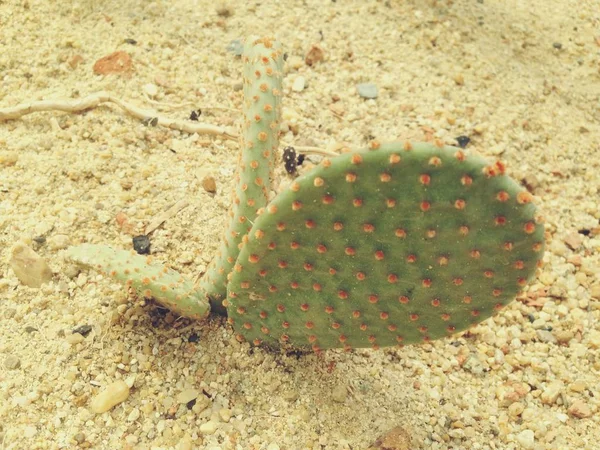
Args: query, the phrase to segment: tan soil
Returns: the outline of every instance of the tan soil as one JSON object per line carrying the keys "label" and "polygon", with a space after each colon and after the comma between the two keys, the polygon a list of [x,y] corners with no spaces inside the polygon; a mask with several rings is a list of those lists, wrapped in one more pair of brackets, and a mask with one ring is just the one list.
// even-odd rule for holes
{"label": "tan soil", "polygon": [[[507,162],[511,175],[532,187],[547,223],[549,242],[546,264],[524,298],[465,335],[421,347],[301,356],[273,354],[238,343],[219,319],[204,325],[181,320],[127,296],[126,291],[91,272],[78,273],[62,257],[64,246],[85,241],[130,248],[132,235],[176,202],[186,198],[190,204],[151,235],[154,255],[192,278],[211,260],[227,209],[237,143],[145,125],[111,105],[78,114],[38,113],[0,124],[0,449],[57,449],[68,448],[317,450],[364,449],[398,425],[412,437],[414,449],[595,449],[600,439],[599,212],[600,96],[600,19],[597,0],[447,0],[230,1],[226,6],[207,0],[56,2],[41,0],[0,1],[0,108],[38,99],[80,97],[103,90],[142,106],[159,108],[147,100],[186,107],[161,110],[162,114],[185,120],[193,109],[202,108],[201,121],[228,127],[239,123],[241,62],[225,49],[231,41],[251,34],[273,33],[282,41],[288,56],[285,96],[286,142],[332,148],[344,143],[362,147],[372,136],[383,141],[400,137],[439,138],[450,144],[459,135],[471,136],[470,149]],[[21,285],[8,264],[11,247],[20,240],[30,244],[54,269],[54,281],[37,289]],[[101,389],[121,379],[133,386],[127,399],[107,412],[96,414],[89,407]],[[118,51],[129,53],[132,68],[121,75],[96,75],[95,62]],[[362,100],[356,93],[357,83],[372,82],[380,89],[377,100]],[[308,66],[303,60],[314,44],[322,48],[325,59]],[[202,188],[206,176],[216,179],[216,195]],[[297,93],[290,88],[298,76],[304,76],[306,88]],[[72,333],[75,327],[92,326],[86,338]],[[184,402],[196,397],[190,410]]]}

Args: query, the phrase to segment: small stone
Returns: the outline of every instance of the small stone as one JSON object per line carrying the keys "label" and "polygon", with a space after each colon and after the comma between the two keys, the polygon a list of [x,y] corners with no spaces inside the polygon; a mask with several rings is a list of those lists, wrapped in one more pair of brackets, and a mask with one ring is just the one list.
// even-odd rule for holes
{"label": "small stone", "polygon": [[20,368],[21,364],[20,359],[17,357],[13,355],[8,355],[4,361],[4,367],[8,370],[15,370],[19,368]]}
{"label": "small stone", "polygon": [[216,193],[216,182],[213,176],[208,175],[203,178],[202,182],[202,186],[205,190],[206,191],[210,193]]}
{"label": "small stone", "polygon": [[95,397],[92,400],[90,404],[90,409],[95,413],[99,414],[110,410],[110,409],[126,400],[129,396],[130,392],[129,386],[123,380],[119,380],[109,385]]}
{"label": "small stone", "polygon": [[237,39],[230,42],[227,47],[227,51],[235,55],[236,56],[240,56],[243,54],[244,48],[244,44],[241,40]]}
{"label": "small stone", "polygon": [[145,255],[150,254],[150,250],[151,246],[150,238],[146,235],[139,235],[132,238],[132,244],[134,249],[137,253],[141,255]]}
{"label": "small stone", "polygon": [[318,45],[314,44],[311,48],[307,53],[305,57],[305,62],[308,66],[312,66],[317,63],[324,60],[324,52],[322,48]]}
{"label": "small stone", "polygon": [[404,428],[398,426],[389,431],[384,435],[376,440],[369,448],[368,450],[412,450],[410,435]]}
{"label": "small stone", "polygon": [[332,399],[337,402],[342,403],[344,403],[347,397],[347,387],[344,385],[338,385],[333,389],[332,394]]}
{"label": "small stone", "polygon": [[594,284],[596,285],[592,285],[590,289],[590,293],[591,297],[597,300],[600,300],[600,284]]}
{"label": "small stone", "polygon": [[280,446],[274,443],[270,443],[267,447],[267,449],[265,450],[280,450]]}
{"label": "small stone", "polygon": [[51,281],[53,275],[51,270],[45,261],[33,249],[22,243],[18,243],[12,248],[11,257],[9,263],[15,274],[22,284],[31,287],[38,288],[43,284]]}
{"label": "small stone", "polygon": [[562,49],[562,43],[558,42],[555,42],[552,44],[553,48],[554,48],[558,50]]}
{"label": "small stone", "polygon": [[519,402],[514,402],[509,406],[508,411],[510,416],[514,418],[520,416],[523,412],[525,408],[523,404]]}
{"label": "small stone", "polygon": [[73,333],[71,334],[66,336],[66,341],[71,345],[76,345],[84,341],[86,339],[81,334],[77,333]]}
{"label": "small stone", "polygon": [[86,438],[84,433],[80,432],[76,433],[73,438],[78,444],[82,444],[85,442]]}
{"label": "small stone", "polygon": [[563,388],[563,384],[560,382],[552,382],[545,388],[540,396],[542,403],[549,405],[551,405],[555,403]]}
{"label": "small stone", "polygon": [[530,449],[534,448],[535,444],[535,436],[532,430],[527,429],[520,432],[516,437],[517,440],[523,449]]}
{"label": "small stone", "polygon": [[526,188],[529,192],[534,193],[537,188],[539,187],[540,183],[537,177],[533,174],[527,174],[521,181],[522,183]]}
{"label": "small stone", "polygon": [[580,234],[576,232],[570,232],[564,239],[565,244],[570,248],[573,250],[577,250],[581,245],[583,241]]}
{"label": "small stone", "polygon": [[579,381],[575,381],[569,385],[569,389],[572,391],[580,393],[584,392],[587,386],[586,387],[586,383]]}
{"label": "small stone", "polygon": [[122,51],[118,51],[97,60],[93,67],[93,72],[98,75],[121,74],[129,73],[132,69],[132,61],[131,56],[126,52]]}
{"label": "small stone", "polygon": [[232,416],[232,412],[230,409],[226,408],[223,408],[219,410],[219,416],[223,422],[224,422],[228,423],[230,420]]}
{"label": "small stone", "polygon": [[158,92],[158,88],[155,84],[151,83],[148,83],[143,86],[144,93],[145,92],[149,97],[153,98],[157,96]]}
{"label": "small stone", "polygon": [[463,75],[459,73],[454,76],[454,81],[457,85],[461,86],[464,85],[464,77]]}
{"label": "small stone", "polygon": [[73,333],[77,333],[83,336],[83,337],[87,337],[87,336],[92,330],[93,329],[91,325],[89,325],[85,324],[77,327],[72,330]]}
{"label": "small stone", "polygon": [[468,136],[462,135],[460,137],[459,135],[456,139],[458,146],[465,149],[470,142],[470,138]]}
{"label": "small stone", "polygon": [[293,92],[302,92],[305,88],[306,81],[304,77],[302,76],[298,76],[294,81],[291,88]]}
{"label": "small stone", "polygon": [[541,342],[548,343],[556,344],[557,343],[557,339],[552,333],[552,332],[545,330],[537,330],[536,333],[538,338]]}
{"label": "small stone", "polygon": [[140,411],[138,408],[134,408],[128,416],[127,419],[128,422],[135,422],[140,416]]}
{"label": "small stone", "polygon": [[378,91],[377,86],[371,83],[362,83],[357,85],[357,91],[360,97],[368,99],[376,99],[378,96]]}
{"label": "small stone", "polygon": [[217,423],[211,420],[207,422],[200,425],[199,430],[202,434],[207,435],[211,435],[215,433],[217,429]]}
{"label": "small stone", "polygon": [[568,409],[568,414],[574,417],[579,419],[588,418],[592,416],[592,412],[590,407],[582,400],[578,399],[578,400],[574,401]]}
{"label": "small stone", "polygon": [[52,236],[48,239],[48,245],[51,250],[59,250],[67,248],[70,244],[70,238],[68,235],[59,234]]}

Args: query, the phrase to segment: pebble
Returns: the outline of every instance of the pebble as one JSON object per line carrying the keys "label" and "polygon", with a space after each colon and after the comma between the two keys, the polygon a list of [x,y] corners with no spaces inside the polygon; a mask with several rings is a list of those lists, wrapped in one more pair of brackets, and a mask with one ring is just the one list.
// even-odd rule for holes
{"label": "pebble", "polygon": [[121,51],[117,51],[96,61],[93,67],[93,72],[97,75],[122,74],[130,72],[133,69],[131,56],[127,52]]}
{"label": "pebble", "polygon": [[210,193],[216,193],[216,182],[213,176],[208,175],[203,178],[202,182],[202,186],[204,190]]}
{"label": "pebble", "polygon": [[579,419],[588,418],[593,415],[591,409],[587,403],[580,399],[574,401],[568,409],[568,414],[574,417]]}
{"label": "pebble", "polygon": [[129,396],[130,392],[129,386],[123,380],[119,380],[110,384],[106,388],[93,398],[90,404],[90,409],[97,414],[103,413],[110,410],[110,409],[126,400]]}
{"label": "pebble", "polygon": [[70,345],[75,345],[80,343],[84,341],[85,339],[83,335],[79,333],[73,333],[71,334],[66,336],[65,339]]}
{"label": "pebble", "polygon": [[543,391],[540,397],[543,404],[551,405],[555,403],[563,388],[563,383],[556,381],[558,382],[553,382],[548,385]]}
{"label": "pebble", "polygon": [[545,330],[536,330],[536,333],[538,338],[541,342],[548,343],[556,344],[557,343],[557,339],[552,333],[552,332]]}
{"label": "pebble", "polygon": [[345,385],[338,385],[333,389],[332,394],[332,399],[337,402],[342,403],[346,402],[347,394],[347,389]]}
{"label": "pebble", "polygon": [[267,447],[267,449],[265,450],[280,450],[280,446],[274,443],[270,443]]}
{"label": "pebble", "polygon": [[67,248],[70,244],[71,240],[68,235],[60,234],[52,236],[48,239],[48,245],[51,250],[59,250]]}
{"label": "pebble", "polygon": [[157,97],[158,93],[158,88],[155,84],[151,83],[146,83],[143,87],[144,92],[151,98]]}
{"label": "pebble", "polygon": [[519,402],[514,402],[509,406],[508,411],[510,416],[514,418],[520,416],[523,412],[525,408],[523,404]]}
{"label": "pebble", "polygon": [[291,88],[293,92],[301,92],[305,89],[306,83],[306,79],[302,76],[298,76],[294,81]]}
{"label": "pebble", "polygon": [[19,242],[12,249],[9,263],[15,274],[21,283],[30,287],[38,288],[43,284],[51,281],[53,275],[51,270],[44,259],[39,256],[35,251],[23,243]]}
{"label": "pebble", "polygon": [[384,435],[379,438],[370,446],[368,450],[412,450],[411,441],[409,432],[402,427],[398,426],[389,431]]}
{"label": "pebble", "polygon": [[226,408],[223,408],[219,410],[219,416],[223,422],[224,422],[228,423],[230,420],[232,416],[232,412],[230,409]]}
{"label": "pebble", "polygon": [[307,53],[305,57],[305,62],[308,66],[312,66],[318,62],[323,61],[325,56],[322,48],[318,45],[314,44],[311,48]]}
{"label": "pebble", "polygon": [[190,388],[191,389],[186,389],[178,394],[176,400],[178,404],[186,404],[193,400],[194,400],[199,396],[200,392],[196,389]]}
{"label": "pebble", "polygon": [[217,429],[217,423],[211,420],[207,422],[200,425],[199,430],[202,434],[209,435],[214,434]]}
{"label": "pebble", "polygon": [[371,83],[362,83],[357,85],[357,91],[360,97],[368,99],[376,99],[378,96],[378,91],[377,86]]}
{"label": "pebble", "polygon": [[8,355],[5,360],[4,363],[4,367],[8,370],[15,370],[19,368],[20,368],[21,364],[20,359],[17,357],[13,355]]}
{"label": "pebble", "polygon": [[240,56],[243,54],[244,46],[243,42],[237,39],[232,41],[228,44],[227,48],[227,52],[228,51],[236,56]]}
{"label": "pebble", "polygon": [[523,449],[530,449],[534,448],[535,442],[535,436],[533,431],[528,429],[522,431],[518,434],[516,438],[518,443],[520,444]]}

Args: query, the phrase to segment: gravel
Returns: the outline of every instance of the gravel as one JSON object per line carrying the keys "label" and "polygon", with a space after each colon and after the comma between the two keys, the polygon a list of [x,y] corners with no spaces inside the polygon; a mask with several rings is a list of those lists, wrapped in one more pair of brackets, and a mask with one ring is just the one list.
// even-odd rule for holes
{"label": "gravel", "polygon": [[[531,188],[545,220],[549,243],[544,266],[519,299],[497,316],[456,337],[415,347],[304,355],[282,354],[240,344],[220,318],[193,324],[157,308],[93,272],[82,272],[62,259],[63,246],[84,241],[101,242],[127,249],[153,217],[185,198],[191,204],[152,232],[152,253],[192,279],[210,263],[227,211],[238,143],[145,126],[116,108],[97,108],[82,114],[38,113],[0,125],[0,421],[4,448],[110,448],[337,450],[366,448],[400,425],[415,449],[593,449],[600,435],[600,293],[599,168],[596,154],[600,140],[597,120],[597,31],[592,25],[598,2],[578,1],[576,16],[569,1],[441,2],[304,2],[301,7],[291,1],[238,2],[230,15],[217,15],[215,1],[106,2],[101,15],[92,2],[27,2],[9,0],[0,4],[0,17],[8,17],[0,44],[0,108],[40,98],[71,98],[103,90],[170,117],[187,118],[192,109],[203,109],[199,120],[225,127],[240,123],[240,60],[224,49],[229,42],[260,30],[280,37],[288,54],[286,87],[301,75],[311,88],[284,97],[284,141],[294,145],[339,148],[364,145],[365,141],[409,138],[453,142],[456,136],[469,136],[468,149],[489,157],[501,153],[510,174]],[[23,285],[8,264],[12,245],[19,242],[36,253],[44,283]],[[125,36],[138,44],[120,44],[131,56],[131,70],[123,74],[95,75],[94,62],[114,52]],[[376,101],[360,98],[356,85],[370,78],[383,93]],[[201,187],[205,176],[212,176],[219,188],[211,194]],[[94,326],[87,337],[71,331],[83,324]],[[552,42],[569,43],[556,52]],[[27,325],[39,331],[26,334]],[[282,163],[277,176],[285,177]]]}

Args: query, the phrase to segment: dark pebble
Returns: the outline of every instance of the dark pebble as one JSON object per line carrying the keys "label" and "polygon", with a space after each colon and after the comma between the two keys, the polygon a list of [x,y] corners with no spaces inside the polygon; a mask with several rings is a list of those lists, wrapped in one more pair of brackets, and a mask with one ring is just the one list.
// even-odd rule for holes
{"label": "dark pebble", "polygon": [[135,251],[139,254],[149,254],[150,252],[150,240],[148,236],[144,235],[141,235],[133,237],[133,246]]}
{"label": "dark pebble", "polygon": [[91,332],[92,328],[92,326],[85,324],[87,325],[82,325],[77,327],[72,330],[73,333],[78,333],[85,337],[87,337],[90,332]]}
{"label": "dark pebble", "polygon": [[470,143],[470,139],[468,136],[462,135],[456,138],[457,144],[458,142],[459,147],[464,148]]}

